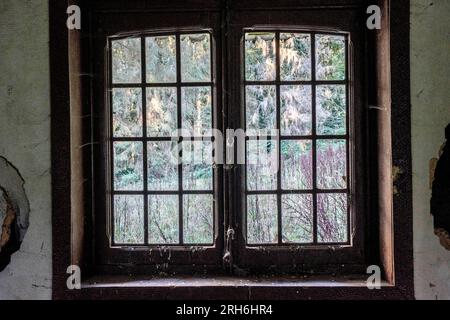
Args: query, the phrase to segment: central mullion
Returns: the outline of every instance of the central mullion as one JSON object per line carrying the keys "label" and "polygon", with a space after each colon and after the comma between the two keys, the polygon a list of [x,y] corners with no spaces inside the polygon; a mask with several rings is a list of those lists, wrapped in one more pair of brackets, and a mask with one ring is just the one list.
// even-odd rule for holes
{"label": "central mullion", "polygon": [[279,131],[276,137],[277,141],[277,159],[278,163],[277,168],[277,212],[278,234],[278,244],[282,244],[282,223],[281,194],[281,141],[280,137],[281,123],[281,117],[280,110],[281,106],[280,87],[280,33],[276,32],[275,36],[276,66],[276,129]]}
{"label": "central mullion", "polygon": [[[181,50],[180,35],[178,32],[176,35],[176,57],[177,79],[177,125],[180,133],[182,128],[182,119],[181,96]],[[178,186],[179,218],[179,244],[182,245],[184,244],[184,239],[183,228],[184,230],[183,221],[183,174],[182,161],[179,161],[178,168]],[[181,136],[178,137],[178,142],[180,147],[178,156],[182,159],[183,153],[182,142],[183,140]]]}
{"label": "central mullion", "polygon": [[144,242],[147,246],[149,243],[148,216],[149,212],[148,203],[148,156],[147,151],[148,147],[148,143],[146,139],[147,135],[147,125],[146,86],[145,87],[146,81],[146,41],[145,36],[141,36],[141,80],[142,86],[141,90],[142,98],[142,129],[144,141],[143,142],[143,174],[144,182],[143,180],[144,188]]}

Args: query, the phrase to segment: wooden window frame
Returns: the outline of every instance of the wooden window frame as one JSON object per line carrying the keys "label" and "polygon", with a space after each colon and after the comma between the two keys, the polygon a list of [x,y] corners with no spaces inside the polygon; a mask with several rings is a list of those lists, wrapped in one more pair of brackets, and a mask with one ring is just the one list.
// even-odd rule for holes
{"label": "wooden window frame", "polygon": [[[95,229],[93,235],[95,242],[92,259],[94,268],[103,271],[120,273],[127,268],[127,273],[158,274],[162,272],[182,274],[189,273],[222,273],[223,229],[222,202],[218,196],[222,191],[221,179],[222,175],[220,168],[213,169],[213,189],[210,193],[220,200],[214,202],[214,243],[210,245],[170,245],[152,246],[147,244],[141,245],[115,245],[109,235],[113,225],[112,218],[113,194],[117,194],[112,187],[113,168],[111,142],[117,140],[111,136],[111,94],[105,93],[115,86],[108,71],[111,63],[111,52],[104,53],[112,39],[120,39],[124,37],[137,37],[143,39],[149,35],[174,34],[178,35],[190,33],[206,32],[211,34],[212,80],[205,85],[212,87],[212,127],[221,130],[222,126],[220,113],[222,88],[221,73],[214,63],[221,61],[220,38],[218,28],[220,21],[218,13],[211,12],[215,19],[209,15],[199,18],[195,12],[176,12],[176,18],[169,19],[173,12],[152,12],[135,16],[133,12],[123,12],[120,18],[123,24],[117,24],[114,18],[104,18],[116,16],[100,13],[96,16],[94,3],[91,10],[96,18],[92,19],[91,30],[102,30],[91,37],[92,44],[93,69],[96,79],[92,84],[93,97],[91,111],[94,115],[93,132],[93,141],[99,142],[92,150],[93,166],[92,177],[95,220],[92,224]],[[176,84],[178,95],[177,103],[178,115],[177,123],[181,127],[181,87],[185,86],[178,74]],[[188,191],[178,191],[179,199],[185,194],[197,194],[206,192]],[[145,83],[145,73],[143,73],[140,88],[152,86]],[[143,142],[163,139],[146,137],[138,140]],[[146,155],[144,150],[144,180],[146,177]],[[180,53],[178,48],[176,61],[180,62]],[[144,200],[152,192],[145,191]],[[143,113],[145,110],[145,99],[143,95]],[[179,184],[181,176],[179,164]],[[89,158],[89,151],[84,158]],[[164,194],[159,191],[154,194]],[[182,202],[178,204],[181,210]],[[195,82],[196,86],[203,85]],[[133,21],[132,25],[126,21]],[[176,70],[180,71],[180,64]],[[130,194],[135,192],[124,192]]]}
{"label": "wooden window frame", "polygon": [[[352,246],[351,234],[353,217],[351,205],[347,205],[347,242],[318,242],[317,194],[346,194],[351,197],[352,165],[353,157],[350,153],[351,148],[349,131],[354,121],[350,113],[351,109],[349,105],[350,81],[355,82],[349,79],[349,64],[355,59],[350,59],[349,40],[349,33],[332,31],[316,31],[299,28],[280,27],[280,29],[258,28],[254,27],[243,32],[266,32],[275,34],[276,68],[276,80],[270,81],[250,81],[242,79],[244,91],[246,86],[276,86],[276,127],[280,132],[277,138],[278,160],[279,169],[277,173],[277,186],[275,191],[259,190],[248,190],[247,173],[243,174],[244,178],[243,184],[246,191],[246,196],[253,195],[276,195],[278,204],[277,213],[278,237],[276,244],[251,244],[247,243],[247,247],[293,246],[317,248],[324,246]],[[292,242],[287,243],[283,242],[282,237],[283,232],[282,221],[281,196],[290,194],[295,195],[305,194],[313,195],[313,242],[305,244]],[[281,135],[281,86],[295,86],[306,85],[312,88],[311,104],[312,134],[296,135]],[[281,168],[282,162],[280,149],[282,141],[312,141],[312,168],[313,176],[312,187],[308,189],[283,189]],[[286,81],[280,79],[280,33],[305,34],[310,35],[311,43],[311,70],[312,76],[311,80],[302,80]],[[317,169],[315,165],[317,157],[317,143],[321,140],[346,140],[346,170],[345,174],[347,178],[346,188],[338,189],[318,189],[317,184]],[[317,120],[316,115],[317,109],[316,92],[319,85],[344,85],[346,98],[345,106],[346,122],[345,134],[337,135],[321,135],[317,133]],[[322,81],[316,79],[316,41],[312,40],[317,35],[326,35],[343,36],[345,40],[345,80],[326,80]],[[259,136],[247,136],[246,142],[258,140]],[[245,58],[240,67],[245,71]],[[243,104],[244,114],[246,113],[246,100]],[[244,97],[244,92],[240,95]]]}
{"label": "wooden window frame", "polygon": [[[231,179],[233,184],[230,188],[237,191],[231,194],[233,205],[233,226],[239,236],[235,244],[234,252],[242,267],[247,268],[252,272],[274,274],[274,270],[268,266],[276,264],[278,272],[295,274],[313,271],[317,274],[362,274],[366,270],[368,261],[376,261],[376,253],[365,250],[364,236],[371,237],[377,232],[367,223],[366,214],[355,215],[355,212],[369,212],[365,199],[370,190],[366,182],[367,172],[364,168],[367,162],[367,153],[364,141],[368,138],[363,130],[364,124],[368,125],[368,115],[364,108],[357,108],[353,106],[367,104],[363,92],[365,84],[363,46],[365,33],[361,31],[361,26],[355,25],[360,13],[357,9],[339,10],[324,8],[317,10],[305,9],[300,11],[290,12],[284,9],[275,11],[262,9],[256,10],[235,10],[230,18],[231,29],[228,44],[232,52],[230,57],[241,57],[240,63],[231,60],[230,65],[235,66],[230,74],[239,75],[241,83],[229,78],[229,87],[231,92],[239,92],[228,105],[229,109],[229,118],[234,118],[233,129],[245,128],[245,86],[243,56],[242,38],[247,30],[291,31],[315,34],[334,34],[345,35],[350,42],[346,49],[347,79],[343,82],[347,84],[347,119],[348,133],[345,138],[350,142],[348,154],[350,160],[347,167],[349,179],[348,192],[352,192],[349,203],[349,240],[348,244],[298,245],[283,245],[279,246],[265,245],[248,246],[245,241],[246,235],[245,224],[245,200],[238,195],[246,193],[246,175],[244,166],[237,167]],[[296,27],[297,21],[302,21],[306,27]],[[241,106],[241,112],[236,111],[233,106]],[[265,25],[265,21],[271,21],[271,26]],[[312,79],[311,85],[318,83]],[[351,168],[350,164],[358,164]],[[272,259],[276,255],[276,262]],[[358,230],[353,235],[353,230]]]}
{"label": "wooden window frame", "polygon": [[[80,54],[81,47],[90,41],[76,33],[60,26],[65,25],[67,5],[71,4],[83,5],[82,1],[50,1],[51,41],[52,122],[53,216],[54,269],[53,286],[53,298],[98,297],[102,298],[126,296],[154,298],[163,293],[167,299],[174,295],[189,298],[213,297],[220,298],[248,298],[248,290],[252,291],[252,299],[272,297],[294,299],[335,297],[342,298],[386,297],[408,299],[413,297],[412,272],[412,215],[410,186],[411,182],[410,136],[409,75],[409,9],[409,0],[393,2],[380,1],[386,17],[384,23],[390,28],[377,34],[376,52],[380,52],[379,48],[388,48],[392,55],[374,54],[379,66],[389,65],[391,72],[387,74],[378,70],[374,83],[378,85],[387,79],[391,82],[391,98],[393,107],[391,111],[392,135],[392,163],[403,173],[395,183],[399,195],[392,198],[395,214],[389,222],[389,216],[380,213],[380,259],[385,271],[386,284],[381,290],[372,292],[363,286],[357,287],[343,284],[338,288],[324,287],[299,283],[287,287],[281,284],[270,286],[236,286],[234,290],[210,286],[187,290],[183,285],[174,290],[149,285],[133,294],[133,288],[125,286],[122,290],[112,287],[101,288],[93,286],[74,293],[66,288],[66,270],[69,265],[78,264],[86,269],[85,277],[105,272],[102,268],[90,268],[97,258],[91,254],[93,250],[89,235],[92,230],[92,216],[89,211],[93,204],[86,196],[86,206],[78,212],[72,211],[80,206],[73,199],[83,199],[73,183],[77,181],[75,166],[83,167],[89,175],[90,165],[77,164],[74,159],[82,160],[85,155],[76,152],[71,142],[75,135],[75,128],[89,137],[92,119],[80,124],[73,121],[75,105],[91,105],[82,92],[91,90],[90,74],[83,76],[89,81],[80,81],[75,70],[82,70],[91,59]],[[269,2],[261,1],[261,10],[276,12],[287,8],[298,11],[322,8],[338,10],[353,8],[364,9],[364,0],[332,0],[316,2],[307,0],[299,4],[288,0],[274,6]],[[233,212],[238,212],[239,205],[231,190],[238,185],[240,170],[231,170],[224,173],[225,184],[229,186],[223,206]],[[138,11],[149,11],[168,12],[162,2],[154,8],[149,8],[145,2],[136,0]],[[250,0],[233,4],[238,12],[248,13],[254,9]],[[121,12],[121,1],[110,1],[111,9],[105,10],[111,14]],[[228,95],[223,98],[225,115],[236,113],[225,106],[233,103]],[[175,1],[170,10],[186,12],[184,3]],[[212,11],[220,13],[223,9],[220,2],[208,2]],[[202,1],[193,1],[193,12],[206,10]],[[369,91],[368,102],[382,102],[386,93],[372,94],[377,97],[373,101]],[[224,224],[231,224],[237,221],[235,216],[229,220],[226,216]],[[373,124],[378,128],[385,126],[387,121],[379,123],[375,120]],[[233,85],[231,78],[238,73],[234,69],[227,80]],[[95,10],[105,11],[100,0]],[[124,261],[130,259],[130,251],[123,254]],[[240,117],[232,117],[234,125],[238,125]],[[88,188],[82,192],[89,195],[92,190]],[[225,55],[222,61],[229,62],[229,56]],[[386,191],[378,187],[381,193]],[[392,234],[394,225],[396,232]],[[309,287],[306,295],[305,287]],[[83,26],[89,26],[83,21]]]}
{"label": "wooden window frame", "polygon": [[[176,88],[177,94],[177,130],[182,128],[182,117],[181,94],[182,88],[191,87],[209,87],[213,96],[215,92],[214,73],[213,63],[214,59],[214,48],[211,48],[211,81],[205,82],[181,82],[181,74],[180,37],[185,34],[210,34],[212,47],[211,31],[207,30],[195,30],[172,31],[141,33],[131,36],[108,37],[108,84],[109,100],[108,104],[109,118],[109,132],[110,164],[106,166],[111,170],[107,190],[111,190],[110,205],[110,211],[111,247],[166,247],[171,248],[189,246],[210,247],[215,246],[215,240],[209,244],[184,244],[182,211],[183,195],[191,195],[216,194],[214,186],[217,173],[213,173],[213,188],[209,190],[185,190],[183,186],[182,164],[178,164],[178,190],[148,190],[148,142],[172,142],[174,137],[166,136],[147,136],[147,107],[146,94],[148,88]],[[179,244],[151,244],[149,240],[148,212],[148,199],[149,195],[173,195],[178,197]],[[139,195],[144,197],[144,240],[142,244],[129,244],[116,242],[114,238],[114,225],[113,221],[114,199],[115,195]],[[138,88],[142,90],[142,112],[143,116],[142,127],[142,137],[114,137],[113,132],[112,105],[113,101],[112,90],[121,88]],[[114,166],[113,152],[114,142],[138,142],[143,144],[143,191],[114,190],[113,186]],[[156,37],[159,36],[175,36],[177,51],[176,57],[177,81],[173,83],[148,83],[145,77],[146,73],[146,65],[145,61],[147,52],[145,45],[146,37]],[[126,39],[135,37],[141,40],[141,83],[113,83],[112,76],[112,41]],[[209,141],[210,136],[193,137],[187,141]],[[216,210],[214,210],[213,226],[217,225]],[[213,126],[216,112],[212,112],[211,126]],[[183,139],[179,136],[176,143],[182,143]],[[215,110],[215,100],[213,97],[212,109]],[[213,230],[213,238],[217,237],[216,230]]]}

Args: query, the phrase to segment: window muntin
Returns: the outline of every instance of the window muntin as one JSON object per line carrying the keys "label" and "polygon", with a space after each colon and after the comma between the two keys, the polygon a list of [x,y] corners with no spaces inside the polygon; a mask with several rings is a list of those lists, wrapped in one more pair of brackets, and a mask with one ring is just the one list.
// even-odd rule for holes
{"label": "window muntin", "polygon": [[[347,35],[304,32],[257,31],[245,33],[245,99],[247,140],[246,147],[247,160],[253,157],[257,160],[247,164],[246,185],[246,203],[247,245],[326,244],[349,244],[349,179],[348,86]],[[213,212],[214,174],[210,161],[203,161],[211,155],[209,148],[211,144],[203,141],[181,141],[183,159],[191,157],[195,149],[201,152],[195,156],[199,163],[174,165],[166,160],[174,147],[173,134],[175,129],[186,129],[198,136],[204,136],[212,126],[213,97],[211,37],[208,33],[190,33],[139,37],[122,39],[111,39],[113,131],[112,139],[113,161],[113,185],[114,245],[211,245],[214,241],[214,216]],[[265,139],[261,136],[270,129],[279,129],[281,135],[275,140]],[[124,234],[131,228],[127,224],[143,228],[128,240]],[[122,209],[121,214],[118,209],[143,203],[143,208]],[[191,208],[193,202],[200,206],[196,211]],[[270,170],[274,165],[280,167],[275,173]]]}
{"label": "window muntin", "polygon": [[[212,246],[215,238],[214,174],[211,162],[205,161],[211,146],[209,131],[213,126],[214,96],[212,38],[208,31],[150,35],[122,38],[110,38],[110,66],[111,134],[112,238],[112,246],[176,246],[189,245]],[[177,129],[189,130],[193,138],[181,137]],[[187,157],[196,161],[185,161]]]}
{"label": "window muntin", "polygon": [[[244,34],[244,68],[245,114],[247,135],[246,152],[247,157],[246,174],[246,206],[245,213],[247,246],[310,245],[350,244],[350,199],[349,176],[350,171],[349,138],[348,34],[252,30]],[[279,135],[269,138],[272,129],[279,129]],[[273,171],[274,162],[281,167]]]}

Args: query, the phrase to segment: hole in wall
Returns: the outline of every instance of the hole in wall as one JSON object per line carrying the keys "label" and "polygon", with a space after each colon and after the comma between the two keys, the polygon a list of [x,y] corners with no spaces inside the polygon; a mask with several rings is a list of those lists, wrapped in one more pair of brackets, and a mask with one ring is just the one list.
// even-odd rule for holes
{"label": "hole in wall", "polygon": [[0,272],[4,270],[11,261],[11,256],[20,249],[21,244],[29,227],[29,217],[30,207],[28,199],[25,192],[24,185],[25,181],[22,177],[18,169],[11,164],[6,158],[0,156],[0,243]]}

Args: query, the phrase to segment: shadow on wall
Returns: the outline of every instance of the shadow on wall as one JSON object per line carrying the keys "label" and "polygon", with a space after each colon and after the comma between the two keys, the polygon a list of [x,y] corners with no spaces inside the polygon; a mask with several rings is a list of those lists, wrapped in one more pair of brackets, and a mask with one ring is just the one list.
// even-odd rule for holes
{"label": "shadow on wall", "polygon": [[11,256],[19,250],[29,225],[29,219],[30,205],[25,193],[24,185],[25,181],[21,176],[19,172],[7,159],[0,157],[0,225],[2,226],[0,232],[0,272],[4,270],[11,260]]}

